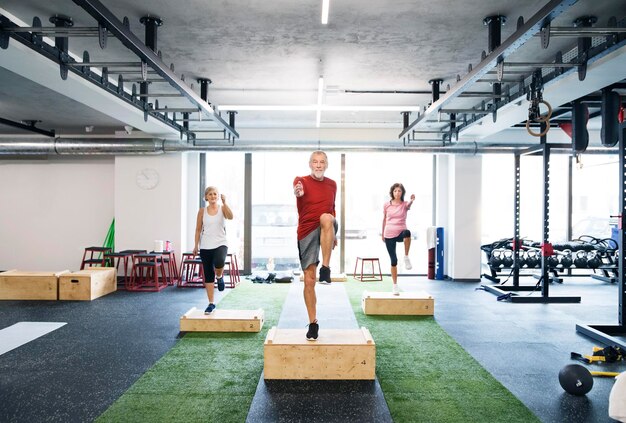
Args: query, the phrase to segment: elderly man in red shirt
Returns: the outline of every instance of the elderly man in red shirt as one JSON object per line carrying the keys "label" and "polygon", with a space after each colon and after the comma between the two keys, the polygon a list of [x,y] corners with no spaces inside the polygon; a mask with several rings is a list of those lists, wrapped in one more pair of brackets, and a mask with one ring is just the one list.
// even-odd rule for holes
{"label": "elderly man in red shirt", "polygon": [[313,341],[318,338],[319,326],[316,317],[316,295],[315,291],[316,271],[319,260],[319,251],[322,250],[322,265],[319,272],[319,283],[331,284],[331,273],[329,265],[332,249],[337,245],[336,234],[338,226],[335,217],[335,199],[337,188],[335,181],[324,176],[328,163],[327,155],[322,151],[314,151],[310,157],[309,164],[311,175],[295,178],[293,184],[294,193],[297,198],[297,205],[299,217],[297,233],[299,254],[301,266],[304,272],[304,299],[309,319],[308,331],[306,335],[307,339]]}

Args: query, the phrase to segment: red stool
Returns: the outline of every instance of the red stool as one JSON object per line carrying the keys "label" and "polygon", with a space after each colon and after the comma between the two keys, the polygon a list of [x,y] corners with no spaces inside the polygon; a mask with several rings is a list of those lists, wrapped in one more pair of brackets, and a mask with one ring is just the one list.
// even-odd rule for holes
{"label": "red stool", "polygon": [[[239,284],[240,280],[238,264],[237,260],[236,255],[232,254],[227,254],[227,259],[226,257],[223,276],[224,277],[227,273],[229,278],[228,281],[225,281],[225,288],[235,288]],[[215,287],[217,287],[217,280],[214,284]]]}
{"label": "red stool", "polygon": [[[118,252],[106,252],[104,255],[108,266],[115,267],[118,275],[117,286],[118,290],[127,290],[131,285],[130,283],[131,277],[129,270],[129,265],[131,265],[131,269],[132,271],[133,257],[136,254],[146,253],[146,250],[125,250]],[[123,274],[121,277],[119,269],[120,263],[123,263]]]}
{"label": "red stool", "polygon": [[105,247],[87,247],[84,252],[81,264],[80,270],[84,270],[85,267],[97,266],[104,267],[106,262],[105,254],[111,252],[111,248]]}
{"label": "red stool", "polygon": [[183,253],[181,267],[181,271],[179,275],[177,287],[204,287],[204,276],[202,262],[200,258],[192,253]]}
{"label": "red stool", "polygon": [[[133,257],[133,263],[130,286],[127,290],[140,291],[159,291],[167,287],[167,276],[164,262],[159,254],[135,254]],[[161,277],[159,277],[159,269],[161,273]]]}
{"label": "red stool", "polygon": [[228,266],[229,283],[228,287],[235,288],[240,282],[240,275],[238,266],[237,255],[235,254],[227,254],[227,259],[225,263],[225,267]]}
{"label": "red stool", "polygon": [[174,250],[156,252],[158,251],[151,251],[150,254],[155,254],[160,256],[160,260],[164,263],[164,267],[167,272],[164,276],[168,285],[175,285],[178,279],[178,272],[175,254]]}
{"label": "red stool", "polygon": [[[353,275],[354,278],[361,281],[382,281],[383,279],[380,265],[379,258],[373,258],[357,257],[357,258]],[[364,274],[364,263],[368,261],[371,265],[371,274]],[[357,269],[359,261],[361,261],[361,266],[360,275],[357,276]],[[378,274],[376,274],[375,267],[375,262],[378,266]]]}

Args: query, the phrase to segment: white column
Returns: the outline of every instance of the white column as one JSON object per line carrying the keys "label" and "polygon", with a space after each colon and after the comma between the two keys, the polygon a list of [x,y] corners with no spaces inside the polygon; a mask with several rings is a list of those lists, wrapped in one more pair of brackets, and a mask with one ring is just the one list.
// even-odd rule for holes
{"label": "white column", "polygon": [[480,280],[481,269],[480,265],[481,213],[481,167],[482,161],[480,156],[450,155],[439,155],[438,160],[437,183],[437,226],[444,227],[445,237],[444,241],[445,255],[444,273],[450,278],[460,280]]}

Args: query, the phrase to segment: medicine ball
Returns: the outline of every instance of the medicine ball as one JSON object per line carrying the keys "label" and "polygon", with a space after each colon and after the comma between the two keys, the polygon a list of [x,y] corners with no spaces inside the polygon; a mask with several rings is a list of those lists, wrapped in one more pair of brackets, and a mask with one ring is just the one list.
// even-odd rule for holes
{"label": "medicine ball", "polygon": [[572,256],[572,252],[569,250],[564,250],[563,252],[564,254],[560,256],[560,263],[563,268],[567,268],[571,267],[573,263]]}
{"label": "medicine ball", "polygon": [[576,252],[574,260],[574,265],[578,268],[586,268],[587,266],[587,254],[584,250],[580,250]]}
{"label": "medicine ball", "polygon": [[563,389],[570,394],[579,396],[584,395],[592,389],[593,385],[593,377],[589,370],[583,366],[578,364],[569,364],[562,368],[559,373],[559,382]]}
{"label": "medicine ball", "polygon": [[587,253],[587,266],[590,268],[595,269],[599,267],[602,263],[601,257],[599,255],[597,251],[592,251]]}
{"label": "medicine ball", "polygon": [[513,252],[512,250],[503,250],[502,263],[504,267],[512,267],[514,263]]}
{"label": "medicine ball", "polygon": [[489,265],[493,268],[499,268],[502,264],[502,258],[503,258],[501,249],[494,249],[491,253],[491,255],[489,261]]}

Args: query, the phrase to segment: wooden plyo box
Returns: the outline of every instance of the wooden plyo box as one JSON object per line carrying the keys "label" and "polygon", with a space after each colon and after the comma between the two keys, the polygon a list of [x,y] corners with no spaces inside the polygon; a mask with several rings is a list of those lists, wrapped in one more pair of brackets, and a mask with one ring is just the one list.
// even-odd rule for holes
{"label": "wooden plyo box", "polygon": [[306,329],[279,329],[273,326],[268,332],[264,345],[264,379],[319,380],[375,380],[375,365],[376,353],[374,341],[369,331],[363,327],[359,329],[321,329],[317,341],[308,341],[305,336]]}
{"label": "wooden plyo box", "polygon": [[203,310],[193,307],[180,318],[180,332],[260,332],[264,322],[264,309],[250,310],[232,310],[216,309],[209,315],[205,315]]}
{"label": "wooden plyo box", "polygon": [[[346,282],[347,280],[347,275],[344,273],[331,273],[331,282]],[[303,272],[300,276],[300,281],[304,281],[304,274]],[[316,281],[319,281],[319,275],[316,276]]]}
{"label": "wooden plyo box", "polygon": [[58,272],[9,270],[5,272],[0,273],[0,300],[58,300],[58,280],[61,275],[70,272],[66,270]]}
{"label": "wooden plyo box", "polygon": [[402,292],[398,295],[395,295],[391,292],[372,292],[364,291],[362,298],[362,309],[366,315],[434,315],[434,298],[425,292]]}
{"label": "wooden plyo box", "polygon": [[113,292],[117,290],[116,273],[116,269],[112,267],[91,267],[86,269],[71,273],[59,276],[59,300],[75,300],[90,301]]}

